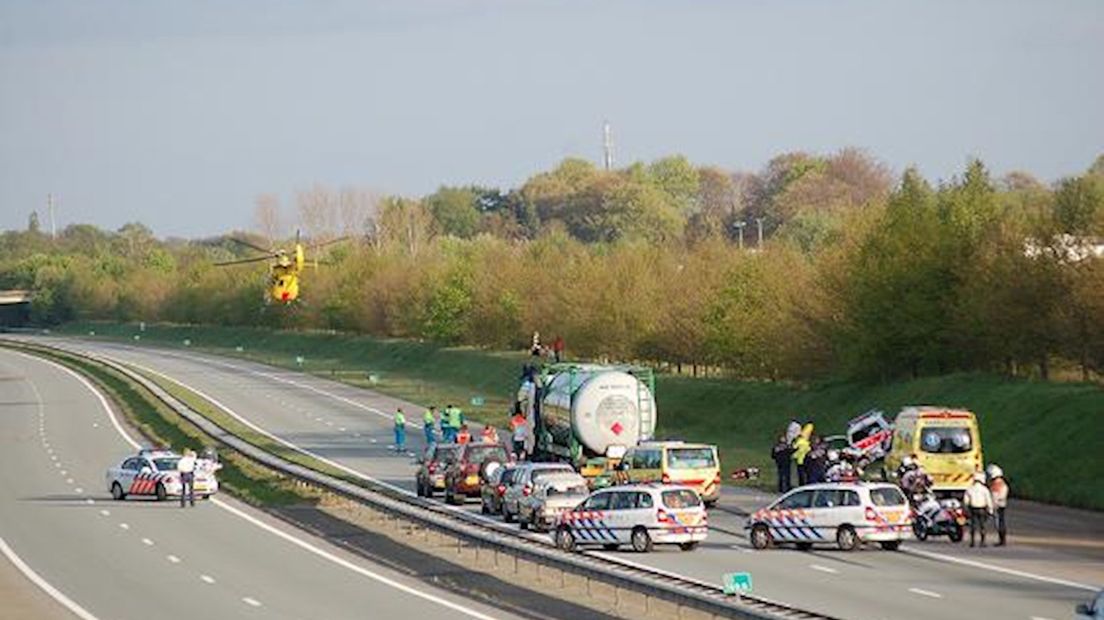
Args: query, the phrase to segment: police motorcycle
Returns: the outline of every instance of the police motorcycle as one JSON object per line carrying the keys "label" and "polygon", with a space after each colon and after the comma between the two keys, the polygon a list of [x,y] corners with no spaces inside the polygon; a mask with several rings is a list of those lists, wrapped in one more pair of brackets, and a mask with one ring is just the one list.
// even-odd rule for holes
{"label": "police motorcycle", "polygon": [[908,496],[914,512],[913,525],[913,532],[917,540],[924,541],[930,536],[947,536],[953,542],[957,543],[963,540],[967,519],[965,510],[958,499],[950,498],[938,500],[931,489],[932,479],[917,465],[911,463],[902,465],[903,473],[900,477],[901,486]]}
{"label": "police motorcycle", "polygon": [[863,472],[861,457],[855,453],[846,449],[841,451],[833,449],[827,452],[828,466],[824,478],[829,482],[854,482],[859,480]]}

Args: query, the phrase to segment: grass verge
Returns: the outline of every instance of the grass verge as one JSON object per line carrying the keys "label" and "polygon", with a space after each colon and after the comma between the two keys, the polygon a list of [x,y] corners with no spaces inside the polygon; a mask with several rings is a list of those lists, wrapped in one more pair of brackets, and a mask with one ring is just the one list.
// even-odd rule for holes
{"label": "grass verge", "polygon": [[[823,436],[842,433],[847,419],[871,408],[881,408],[891,415],[906,404],[937,404],[968,407],[980,417],[986,460],[1002,464],[1018,497],[1104,511],[1104,460],[1100,456],[1100,437],[1104,436],[1104,389],[1094,384],[1050,383],[979,374],[960,374],[889,383],[829,382],[804,386],[773,383],[657,375],[659,435],[719,444],[726,469],[757,465],[766,474],[759,484],[773,486],[774,475],[768,452],[775,437],[791,416],[814,422]],[[151,325],[141,331],[137,325],[76,323],[63,327],[63,333],[120,340],[174,347],[197,349],[327,376],[421,404],[461,404],[474,419],[501,424],[525,354],[443,347],[425,343],[321,332],[290,332],[251,328]],[[472,405],[472,398],[483,398],[482,405]]]}

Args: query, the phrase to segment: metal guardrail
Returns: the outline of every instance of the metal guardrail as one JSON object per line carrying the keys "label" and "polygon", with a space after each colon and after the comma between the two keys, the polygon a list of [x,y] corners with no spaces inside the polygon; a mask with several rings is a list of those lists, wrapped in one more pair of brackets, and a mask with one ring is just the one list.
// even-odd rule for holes
{"label": "metal guardrail", "polygon": [[549,545],[500,531],[470,515],[452,511],[431,500],[404,496],[367,481],[355,484],[289,461],[259,448],[223,428],[177,399],[151,380],[110,359],[35,343],[35,346],[89,359],[112,369],[140,384],[157,398],[210,437],[254,461],[289,477],[359,502],[381,511],[484,547],[488,547],[566,572],[717,616],[758,620],[788,618],[835,620],[833,617],[747,594],[738,599],[725,595],[720,587],[682,576],[585,554],[565,552]]}

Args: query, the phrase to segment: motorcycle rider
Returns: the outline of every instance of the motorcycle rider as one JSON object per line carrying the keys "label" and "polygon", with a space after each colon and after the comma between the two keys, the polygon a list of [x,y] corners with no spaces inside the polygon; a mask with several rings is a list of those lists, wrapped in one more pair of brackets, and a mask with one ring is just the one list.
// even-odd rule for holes
{"label": "motorcycle rider", "polygon": [[831,482],[853,481],[857,480],[858,476],[855,466],[846,458],[842,457],[838,450],[833,449],[828,451],[827,455],[829,466],[828,470],[826,474],[826,479]]}
{"label": "motorcycle rider", "polygon": [[986,483],[986,474],[980,471],[975,473],[972,484],[965,491],[963,504],[969,512],[970,528],[970,547],[975,547],[975,533],[980,531],[980,547],[986,547],[985,540],[986,535],[985,523],[989,516],[993,514],[993,497]]}

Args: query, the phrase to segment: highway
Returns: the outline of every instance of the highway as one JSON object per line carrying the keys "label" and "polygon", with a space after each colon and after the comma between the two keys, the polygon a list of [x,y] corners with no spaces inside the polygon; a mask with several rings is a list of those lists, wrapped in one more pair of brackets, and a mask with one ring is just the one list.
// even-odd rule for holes
{"label": "highway", "polygon": [[[741,512],[767,498],[728,490],[719,510],[710,511],[711,538],[695,552],[664,551],[643,555],[626,552],[603,554],[717,584],[722,573],[745,570],[753,573],[756,595],[845,618],[1048,618],[1065,618],[1104,581],[1104,570],[1099,553],[1081,553],[1075,541],[1070,553],[1048,546],[1011,546],[1005,549],[973,550],[940,542],[908,544],[906,551],[896,553],[870,549],[848,554],[834,550],[807,552],[779,549],[753,551],[743,536]],[[414,467],[409,456],[395,454],[391,449],[391,412],[395,406],[405,405],[409,419],[417,419],[418,406],[344,384],[248,362],[179,350],[166,350],[96,341],[49,339],[50,343],[87,351],[162,373],[209,397],[234,414],[287,443],[353,471],[412,492]],[[422,449],[420,429],[412,428],[407,437],[412,451]]]}
{"label": "highway", "polygon": [[58,365],[0,347],[0,556],[0,617],[9,618],[141,619],[152,616],[172,618],[350,618],[415,616],[421,618],[508,618],[508,613],[433,588],[409,576],[369,563],[224,496],[183,510],[178,503],[139,500],[111,501],[104,484],[104,468],[136,450],[135,437],[120,425],[90,384]]}

